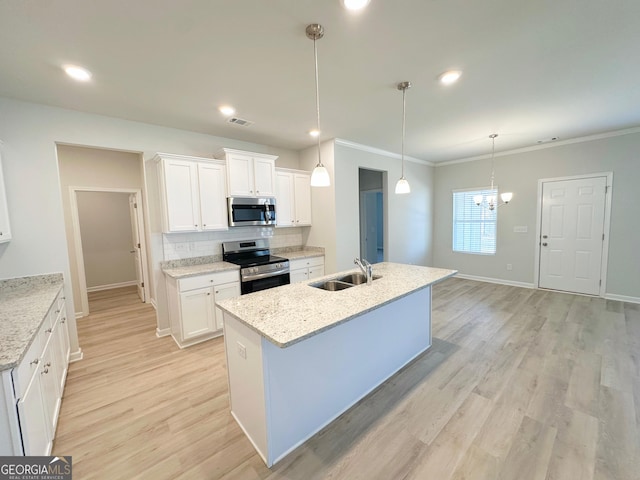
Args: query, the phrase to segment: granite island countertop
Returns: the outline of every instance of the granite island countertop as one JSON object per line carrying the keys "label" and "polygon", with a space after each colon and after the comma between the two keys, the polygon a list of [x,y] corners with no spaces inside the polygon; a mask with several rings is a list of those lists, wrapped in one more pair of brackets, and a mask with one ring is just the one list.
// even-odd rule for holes
{"label": "granite island countertop", "polygon": [[44,319],[63,285],[63,275],[59,273],[4,280],[0,280],[0,371],[16,367],[32,343]]}
{"label": "granite island countertop", "polygon": [[292,284],[220,301],[218,306],[279,347],[285,348],[328,329],[438,282],[455,275],[458,271],[385,262],[373,265],[374,276],[381,276],[369,285],[364,284],[338,291],[327,291],[310,285],[361,270],[355,269],[333,274],[308,282]]}

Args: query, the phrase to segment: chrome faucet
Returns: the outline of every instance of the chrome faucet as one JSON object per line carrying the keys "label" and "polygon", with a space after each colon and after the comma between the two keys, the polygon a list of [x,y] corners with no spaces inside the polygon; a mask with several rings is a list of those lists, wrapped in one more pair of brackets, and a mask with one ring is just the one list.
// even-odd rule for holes
{"label": "chrome faucet", "polygon": [[360,268],[362,272],[366,277],[367,285],[371,285],[372,281],[373,273],[373,268],[371,264],[365,259],[355,258],[354,263]]}

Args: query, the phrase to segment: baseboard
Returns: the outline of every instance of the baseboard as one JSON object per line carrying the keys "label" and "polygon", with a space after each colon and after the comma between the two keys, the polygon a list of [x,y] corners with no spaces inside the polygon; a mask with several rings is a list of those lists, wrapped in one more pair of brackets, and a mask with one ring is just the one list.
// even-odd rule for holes
{"label": "baseboard", "polygon": [[92,292],[101,291],[119,288],[130,286],[134,286],[137,285],[137,281],[133,281],[123,282],[111,284],[97,286],[91,287],[87,287],[87,291],[88,293]]}
{"label": "baseboard", "polygon": [[605,293],[604,298],[608,300],[612,300],[630,303],[640,304],[640,297],[636,297],[620,295],[617,294]]}
{"label": "baseboard", "polygon": [[532,289],[535,288],[533,283],[520,282],[507,280],[488,277],[484,277],[464,274],[458,273],[455,277],[469,280],[506,285]]}
{"label": "baseboard", "polygon": [[157,311],[157,304],[155,299],[153,298],[151,298],[148,303],[150,303],[153,308]]}
{"label": "baseboard", "polygon": [[171,330],[170,328],[162,329],[157,328],[156,331],[156,336],[159,338],[171,335]]}
{"label": "baseboard", "polygon": [[69,363],[70,361],[70,363],[82,360],[83,358],[83,353],[81,348],[78,348],[78,350],[74,352],[70,353]]}
{"label": "baseboard", "polygon": [[75,312],[75,318],[78,319],[79,319],[85,316],[84,312],[80,311],[81,312]]}

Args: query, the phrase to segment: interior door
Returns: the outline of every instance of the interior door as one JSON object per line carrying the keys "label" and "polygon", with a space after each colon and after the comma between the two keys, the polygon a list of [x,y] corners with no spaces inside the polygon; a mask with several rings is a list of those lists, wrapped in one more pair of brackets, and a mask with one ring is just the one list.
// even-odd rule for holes
{"label": "interior door", "polygon": [[129,194],[129,200],[130,214],[132,229],[132,249],[129,251],[133,254],[136,274],[137,293],[142,302],[145,302],[145,291],[143,285],[143,269],[141,252],[140,233],[140,229],[141,227],[138,212],[138,206],[136,198],[136,194]]}
{"label": "interior door", "polygon": [[542,188],[542,203],[539,274],[539,287],[598,296],[600,289],[604,231],[606,184],[606,177],[594,177],[566,180],[544,182]]}

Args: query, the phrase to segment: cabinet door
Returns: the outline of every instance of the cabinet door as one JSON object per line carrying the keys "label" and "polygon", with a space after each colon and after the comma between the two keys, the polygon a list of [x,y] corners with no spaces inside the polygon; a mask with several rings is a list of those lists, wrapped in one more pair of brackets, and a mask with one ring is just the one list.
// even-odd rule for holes
{"label": "cabinet door", "polygon": [[218,164],[212,164],[198,163],[198,177],[202,230],[224,230],[228,229],[227,211],[226,202],[226,189],[225,166]]}
{"label": "cabinet door", "polygon": [[68,320],[66,314],[66,308],[63,307],[61,313],[61,317],[59,321],[59,330],[60,328],[59,336],[62,353],[62,360],[65,366],[65,370],[68,366],[70,355],[70,343],[68,325]]}
{"label": "cabinet door", "polygon": [[57,338],[53,333],[43,351],[42,360],[42,365],[39,372],[42,384],[42,402],[44,407],[50,439],[52,439],[55,433],[60,404],[61,396],[59,392],[58,377],[58,370],[56,350],[57,348]]}
{"label": "cabinet door", "polygon": [[[239,296],[241,295],[240,283],[238,282],[231,283],[214,286],[215,296],[215,302],[222,300]],[[222,329],[224,325],[223,320],[223,312],[216,304],[215,309],[215,315],[216,329],[218,330]]]}
{"label": "cabinet door", "polygon": [[18,401],[17,406],[25,456],[41,456],[48,455],[50,451],[50,447],[49,434],[43,401],[40,368],[34,375],[22,398]]}
{"label": "cabinet door", "polygon": [[11,235],[7,202],[5,186],[2,168],[2,162],[0,157],[0,243],[5,242],[11,240]]}
{"label": "cabinet door", "polygon": [[184,292],[180,294],[180,302],[182,325],[182,336],[184,340],[215,331],[215,324],[213,308],[213,289],[210,287]]}
{"label": "cabinet door", "polygon": [[278,171],[276,174],[276,220],[278,226],[293,226],[295,218],[294,199],[294,188],[292,174],[288,172],[282,172]]}
{"label": "cabinet door", "polygon": [[254,172],[255,194],[257,196],[276,196],[275,161],[271,159],[267,159],[256,157],[254,160]]}
{"label": "cabinet door", "polygon": [[227,173],[229,196],[254,196],[253,161],[253,157],[242,155],[235,154],[227,156]]}
{"label": "cabinet door", "polygon": [[52,348],[54,348],[54,367],[57,384],[58,392],[63,392],[66,378],[68,365],[67,358],[68,347],[65,345],[66,323],[66,319],[64,325],[62,322],[62,318],[60,318],[54,328],[53,332],[53,336],[51,340],[53,344]]}
{"label": "cabinet door", "polygon": [[308,279],[311,280],[324,276],[324,267],[323,265],[321,266],[317,266],[309,267],[308,272]]}
{"label": "cabinet door", "polygon": [[308,280],[309,277],[307,268],[300,268],[302,269],[291,270],[290,273],[290,283],[295,283],[302,282]]}
{"label": "cabinet door", "polygon": [[200,222],[199,203],[197,187],[197,163],[188,161],[171,159],[163,161],[165,185],[167,224],[166,228],[167,232],[198,231]]}
{"label": "cabinet door", "polygon": [[294,174],[295,208],[295,226],[311,225],[311,196],[310,175],[300,174]]}

